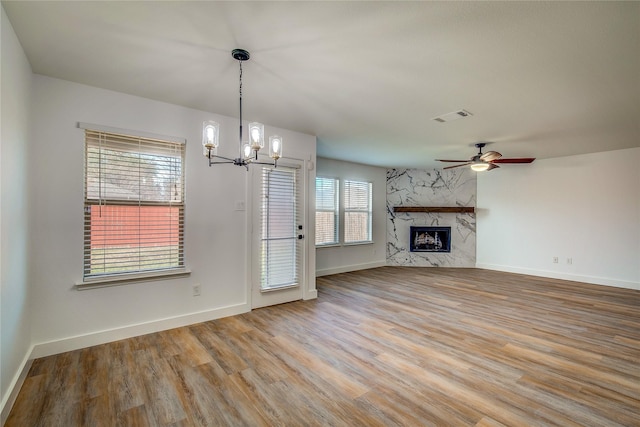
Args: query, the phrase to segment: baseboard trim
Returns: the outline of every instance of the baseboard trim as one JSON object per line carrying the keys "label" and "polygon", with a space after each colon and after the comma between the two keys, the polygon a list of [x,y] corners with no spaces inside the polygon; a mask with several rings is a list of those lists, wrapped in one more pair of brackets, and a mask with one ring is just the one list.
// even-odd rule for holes
{"label": "baseboard trim", "polygon": [[317,299],[318,294],[316,289],[312,289],[314,290],[308,290],[303,296],[303,300],[306,300]]}
{"label": "baseboard trim", "polygon": [[640,283],[622,280],[590,276],[571,274],[549,271],[515,267],[492,264],[477,263],[475,267],[486,269],[521,274],[565,280],[601,285],[629,289],[640,290]]}
{"label": "baseboard trim", "polygon": [[248,312],[252,309],[248,303],[236,305],[167,318],[101,331],[51,341],[32,345],[21,364],[19,369],[8,388],[8,392],[2,402],[0,415],[1,419],[0,425],[4,425],[32,364],[35,359],[65,352],[133,337],[222,318]]}
{"label": "baseboard trim", "polygon": [[351,265],[338,267],[334,268],[320,270],[316,270],[316,277],[349,272],[374,268],[382,267],[387,265],[386,261],[380,261],[368,263]]}
{"label": "baseboard trim", "polygon": [[16,400],[20,390],[25,381],[29,371],[33,362],[33,358],[30,357],[33,351],[33,345],[26,354],[19,368],[10,384],[9,383],[8,391],[1,403],[0,420],[0,425],[4,425],[8,418],[10,412]]}
{"label": "baseboard trim", "polygon": [[102,344],[128,338],[185,326],[249,312],[250,304],[244,303],[222,308],[162,319],[106,330],[66,338],[37,344],[33,348],[31,355],[32,359]]}

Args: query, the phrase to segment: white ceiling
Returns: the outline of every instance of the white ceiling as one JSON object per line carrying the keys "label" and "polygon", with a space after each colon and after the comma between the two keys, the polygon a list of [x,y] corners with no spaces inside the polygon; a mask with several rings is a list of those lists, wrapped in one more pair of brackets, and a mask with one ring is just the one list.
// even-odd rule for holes
{"label": "white ceiling", "polygon": [[[219,2],[3,1],[2,3],[35,73],[235,117],[238,109],[238,64],[229,54],[234,47],[250,50],[251,60],[244,64],[243,118],[318,136],[318,155],[386,167],[434,167],[436,158],[469,158],[476,152],[475,141],[491,141],[489,149],[502,152],[507,157],[547,158],[640,146],[640,2]],[[471,111],[473,117],[441,124],[430,119],[460,109]]]}

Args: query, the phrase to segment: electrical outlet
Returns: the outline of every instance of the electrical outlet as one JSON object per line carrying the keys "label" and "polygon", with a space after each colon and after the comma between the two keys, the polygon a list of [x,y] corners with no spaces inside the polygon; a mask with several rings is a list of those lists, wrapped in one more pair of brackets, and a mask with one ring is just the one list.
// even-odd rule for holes
{"label": "electrical outlet", "polygon": [[572,263],[572,258],[567,258],[567,261],[566,261],[568,265],[571,265]]}
{"label": "electrical outlet", "polygon": [[201,285],[199,284],[194,284],[192,288],[192,293],[194,297],[196,296],[200,296],[201,294]]}
{"label": "electrical outlet", "polygon": [[557,264],[558,262],[558,257],[553,257],[553,263]]}

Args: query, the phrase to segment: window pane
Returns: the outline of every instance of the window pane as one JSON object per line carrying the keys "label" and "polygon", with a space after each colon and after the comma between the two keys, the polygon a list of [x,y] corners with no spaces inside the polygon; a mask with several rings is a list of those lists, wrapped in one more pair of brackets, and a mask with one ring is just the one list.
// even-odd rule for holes
{"label": "window pane", "polygon": [[368,210],[369,206],[369,183],[360,182],[346,181],[345,184],[345,209],[349,210],[353,209]]}
{"label": "window pane", "polygon": [[84,278],[111,274],[143,272],[184,267],[183,249],[184,245],[184,174],[183,170],[184,144],[86,130],[85,171]]}
{"label": "window pane", "polygon": [[345,228],[344,239],[345,243],[367,242],[372,240],[371,232],[372,212],[372,184],[368,182],[350,181],[345,181],[344,190],[345,216]]}
{"label": "window pane", "polygon": [[316,245],[329,244],[333,244],[337,243],[337,235],[336,231],[337,229],[335,212],[320,212],[316,212],[316,234],[315,241]]}
{"label": "window pane", "polygon": [[345,242],[361,242],[370,240],[369,231],[369,219],[370,217],[368,213],[352,212],[345,212]]}
{"label": "window pane", "polygon": [[146,206],[116,206],[112,205],[102,206],[94,205],[87,208],[90,222],[87,239],[89,244],[85,266],[85,275],[90,275],[142,271],[180,267],[182,263],[182,253],[181,249],[182,237],[181,227],[182,207]]}
{"label": "window pane", "polygon": [[338,244],[338,195],[339,181],[333,178],[316,177],[316,236],[315,241],[316,245]]}
{"label": "window pane", "polygon": [[181,159],[173,157],[156,155],[154,156],[96,147],[87,147],[87,177],[86,198],[96,200],[101,199],[136,200],[165,202],[182,200],[181,165]]}
{"label": "window pane", "polygon": [[317,177],[316,180],[316,209],[325,210],[334,210],[337,204],[337,185],[338,181],[337,179]]}

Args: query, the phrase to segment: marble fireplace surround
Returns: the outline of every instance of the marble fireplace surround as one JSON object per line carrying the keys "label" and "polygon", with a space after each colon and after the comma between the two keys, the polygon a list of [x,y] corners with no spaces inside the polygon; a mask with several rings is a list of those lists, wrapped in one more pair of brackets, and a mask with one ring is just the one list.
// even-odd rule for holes
{"label": "marble fireplace surround", "polygon": [[[466,168],[450,170],[387,169],[387,265],[394,265],[429,267],[475,267],[476,257],[476,221],[474,209],[476,198],[476,174]],[[411,226],[436,226],[451,227],[451,252],[410,252],[409,237]]]}

